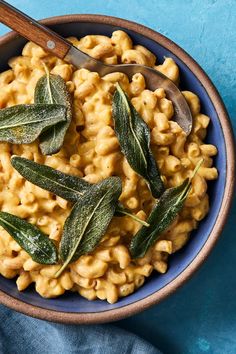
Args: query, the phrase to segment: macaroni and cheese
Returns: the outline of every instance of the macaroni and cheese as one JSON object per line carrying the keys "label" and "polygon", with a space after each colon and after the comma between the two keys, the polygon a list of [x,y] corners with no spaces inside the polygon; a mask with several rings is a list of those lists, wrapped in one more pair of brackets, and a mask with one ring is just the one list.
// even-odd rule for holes
{"label": "macaroni and cheese", "polygon": [[[184,207],[174,222],[161,236],[143,258],[132,260],[127,247],[132,237],[140,228],[140,224],[129,217],[114,217],[98,247],[90,254],[81,256],[78,260],[68,266],[61,276],[55,280],[54,275],[61,265],[42,265],[35,262],[12,238],[4,229],[0,228],[0,273],[7,278],[17,278],[16,282],[19,292],[25,289],[34,282],[36,290],[41,296],[48,298],[59,296],[67,290],[73,291],[90,300],[98,298],[113,303],[120,297],[127,296],[143,285],[145,279],[155,270],[160,273],[167,273],[169,256],[184,246],[188,240],[191,232],[206,215],[209,209],[209,200],[207,192],[207,181],[217,179],[217,171],[213,164],[213,157],[218,152],[214,145],[204,143],[210,118],[201,113],[200,100],[194,93],[187,91],[183,92],[192,112],[194,122],[192,132],[188,137],[173,119],[174,112],[172,102],[166,98],[164,89],[160,87],[153,92],[146,87],[145,79],[140,73],[136,73],[130,82],[125,74],[118,72],[101,77],[97,73],[82,69],[76,69],[71,65],[47,53],[37,45],[30,42],[25,45],[21,56],[10,59],[9,63],[10,69],[0,74],[0,109],[23,103],[33,103],[35,86],[39,78],[45,74],[45,64],[52,74],[59,75],[65,80],[73,101],[73,120],[67,132],[62,149],[56,154],[49,156],[42,155],[37,142],[26,145],[14,145],[7,143],[0,143],[0,209],[18,216],[37,226],[58,244],[60,240],[64,223],[72,207],[71,203],[26,181],[10,164],[11,155],[18,155],[52,167],[68,174],[83,177],[87,182],[96,183],[107,177],[115,175],[122,179],[122,192],[120,201],[141,219],[146,220],[155,201],[143,178],[136,174],[129,165],[121,151],[114,130],[111,109],[112,95],[115,89],[115,83],[119,82],[130,98],[132,103],[148,125],[151,132],[151,147],[161,173],[164,183],[167,188],[179,185],[186,177],[190,177],[198,161],[202,158],[205,160],[193,180],[192,187]],[[121,30],[113,32],[111,38],[100,35],[89,35],[79,40],[73,37],[68,38],[74,45],[91,56],[108,64],[127,63],[136,63],[153,67],[163,73],[177,84],[179,83],[179,70],[172,58],[166,58],[162,64],[156,66],[156,56],[141,45],[134,45],[130,37]]]}

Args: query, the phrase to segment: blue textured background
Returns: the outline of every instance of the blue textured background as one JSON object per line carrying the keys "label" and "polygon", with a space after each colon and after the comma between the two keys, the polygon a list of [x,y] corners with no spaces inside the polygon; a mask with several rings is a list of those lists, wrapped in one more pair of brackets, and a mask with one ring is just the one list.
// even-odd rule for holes
{"label": "blue textured background", "polygon": [[[92,0],[84,1],[74,0],[70,1],[66,0],[12,0],[8,1],[37,19],[57,15],[73,13],[91,13],[111,15],[136,21],[152,28],[160,32],[173,40],[188,52],[203,68],[211,78],[218,89],[226,105],[236,133],[236,102],[235,98],[236,86],[236,0],[156,0]],[[228,222],[217,245],[206,262],[190,281],[173,295],[160,304],[140,314],[115,324],[136,333],[153,343],[165,353],[178,354],[199,354],[203,353],[226,354],[236,353],[236,277],[235,273],[236,265],[236,241],[235,237],[236,209],[236,202],[234,202]],[[7,28],[0,25],[0,35],[6,32]]]}

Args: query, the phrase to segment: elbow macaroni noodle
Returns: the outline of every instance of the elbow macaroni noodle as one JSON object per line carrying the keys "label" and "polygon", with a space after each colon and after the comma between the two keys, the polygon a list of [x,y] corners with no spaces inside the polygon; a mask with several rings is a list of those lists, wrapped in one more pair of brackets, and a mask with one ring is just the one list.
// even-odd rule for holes
{"label": "elbow macaroni noodle", "polygon": [[[58,153],[52,156],[42,156],[37,142],[26,145],[12,145],[8,143],[0,143],[0,209],[26,219],[37,226],[58,244],[62,233],[63,224],[71,209],[70,203],[28,182],[13,169],[10,162],[11,155],[15,154],[55,168],[66,173],[85,178],[87,182],[95,183],[109,176],[116,175],[122,179],[123,190],[120,201],[142,219],[146,219],[152,208],[154,200],[144,180],[132,170],[120,150],[119,144],[114,132],[111,111],[111,99],[115,88],[114,83],[119,82],[130,97],[133,104],[151,129],[151,147],[159,166],[166,187],[177,186],[191,174],[200,159],[204,158],[203,164],[194,178],[192,189],[180,214],[169,228],[143,258],[135,260],[131,259],[127,246],[131,238],[139,229],[140,225],[128,217],[114,217],[107,231],[99,245],[91,254],[82,256],[75,262],[69,265],[64,273],[57,279],[52,278],[60,266],[56,265],[49,266],[37,264],[11,237],[4,229],[0,228],[0,272],[4,277],[11,278],[17,277],[16,283],[19,291],[26,289],[31,283],[35,283],[36,291],[43,297],[50,298],[58,296],[69,290],[77,292],[88,300],[101,299],[113,303],[120,297],[129,295],[141,286],[154,269],[161,273],[166,273],[168,256],[183,247],[188,240],[191,232],[208,212],[209,206],[207,191],[207,181],[217,179],[217,171],[212,158],[217,152],[216,146],[203,143],[210,119],[200,112],[200,101],[194,93],[187,91],[183,92],[192,112],[194,122],[192,134],[188,137],[173,119],[173,103],[166,98],[164,89],[159,88],[152,92],[146,88],[144,77],[139,73],[135,74],[130,82],[124,73],[111,73],[101,78],[97,73],[82,69],[78,69],[47,53],[37,45],[30,42],[25,45],[21,56],[10,59],[9,63],[10,69],[0,74],[0,109],[22,103],[33,103],[34,88],[38,80],[44,73],[44,63],[52,73],[59,75],[66,81],[68,89],[72,93],[74,111],[73,120],[68,130],[63,147]],[[179,70],[172,58],[166,58],[162,64],[156,66],[156,57],[147,49],[139,45],[134,46],[129,36],[125,32],[117,30],[109,37],[97,35],[89,35],[79,40],[71,36],[70,41],[77,47],[88,54],[109,64],[124,63],[136,63],[154,67],[178,84],[179,80]]]}

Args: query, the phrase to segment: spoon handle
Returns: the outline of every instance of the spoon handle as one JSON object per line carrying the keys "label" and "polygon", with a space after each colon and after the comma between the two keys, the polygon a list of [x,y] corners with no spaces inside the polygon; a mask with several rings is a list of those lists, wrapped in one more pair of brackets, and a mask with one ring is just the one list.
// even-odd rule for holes
{"label": "spoon handle", "polygon": [[24,37],[32,41],[40,46],[47,51],[51,52],[58,57],[62,59],[66,56],[71,46],[71,44],[58,35],[52,31],[12,6],[6,2],[2,0],[0,0],[0,22],[1,22],[17,32]]}

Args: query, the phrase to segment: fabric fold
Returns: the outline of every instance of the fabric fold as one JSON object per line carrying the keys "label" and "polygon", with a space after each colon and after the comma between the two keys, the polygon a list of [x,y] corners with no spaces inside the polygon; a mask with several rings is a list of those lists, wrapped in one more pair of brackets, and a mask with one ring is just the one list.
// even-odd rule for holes
{"label": "fabric fold", "polygon": [[161,354],[161,352],[149,343],[134,334],[121,329],[113,325],[66,325],[44,321],[32,318],[11,310],[3,306],[0,306],[0,354],[17,354],[21,353],[28,354],[73,354],[77,353],[88,354]]}

